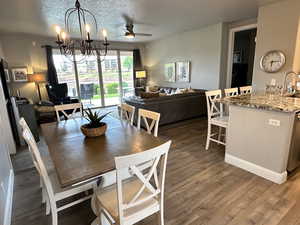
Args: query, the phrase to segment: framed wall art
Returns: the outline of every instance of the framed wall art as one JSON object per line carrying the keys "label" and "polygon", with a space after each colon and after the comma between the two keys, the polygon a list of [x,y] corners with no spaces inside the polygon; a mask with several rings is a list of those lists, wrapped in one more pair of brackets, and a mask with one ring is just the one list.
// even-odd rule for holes
{"label": "framed wall art", "polygon": [[13,68],[12,71],[13,80],[16,82],[24,82],[28,81],[27,74],[27,68],[25,67],[22,67],[18,68]]}
{"label": "framed wall art", "polygon": [[175,82],[175,72],[176,68],[175,63],[169,63],[165,64],[165,81],[170,82]]}
{"label": "framed wall art", "polygon": [[179,61],[181,62],[176,62],[176,81],[181,82],[185,82],[189,83],[190,81],[190,61]]}

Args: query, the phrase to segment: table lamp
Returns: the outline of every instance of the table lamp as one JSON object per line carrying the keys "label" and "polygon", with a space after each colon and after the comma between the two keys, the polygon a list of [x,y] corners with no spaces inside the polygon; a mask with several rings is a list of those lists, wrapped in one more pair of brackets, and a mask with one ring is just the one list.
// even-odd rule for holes
{"label": "table lamp", "polygon": [[145,70],[139,70],[135,72],[136,77],[139,81],[139,86],[141,86],[142,82],[142,80],[146,78],[147,77],[146,72]]}
{"label": "table lamp", "polygon": [[136,71],[136,78],[146,78],[146,71],[144,70],[139,70],[141,71]]}
{"label": "table lamp", "polygon": [[35,74],[31,74],[29,77],[29,81],[31,82],[35,82],[35,83],[37,87],[40,101],[41,101],[41,95],[40,88],[39,84],[45,82],[46,82],[46,77],[44,73],[33,73]]}

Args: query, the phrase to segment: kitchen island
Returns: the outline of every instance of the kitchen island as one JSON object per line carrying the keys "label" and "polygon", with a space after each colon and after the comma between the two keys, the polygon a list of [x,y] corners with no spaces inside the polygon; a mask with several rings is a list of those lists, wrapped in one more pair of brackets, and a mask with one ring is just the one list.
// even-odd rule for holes
{"label": "kitchen island", "polygon": [[300,98],[285,97],[279,96],[273,96],[262,94],[253,94],[249,95],[244,95],[233,97],[226,97],[221,100],[222,103],[229,105],[229,122],[226,137],[226,141],[225,162],[241,168],[279,184],[285,182],[287,178],[287,170],[293,170],[299,165],[300,153],[300,140],[300,128],[297,114],[300,110]]}

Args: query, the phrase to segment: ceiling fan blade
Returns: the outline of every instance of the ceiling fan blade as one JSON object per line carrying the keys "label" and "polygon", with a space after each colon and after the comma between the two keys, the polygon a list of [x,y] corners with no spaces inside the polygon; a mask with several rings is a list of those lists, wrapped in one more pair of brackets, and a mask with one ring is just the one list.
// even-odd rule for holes
{"label": "ceiling fan blade", "polygon": [[124,13],[125,14],[122,14],[123,19],[125,20],[126,24],[133,24],[133,19],[128,15]]}
{"label": "ceiling fan blade", "polygon": [[135,33],[136,36],[152,36],[152,34],[142,33]]}

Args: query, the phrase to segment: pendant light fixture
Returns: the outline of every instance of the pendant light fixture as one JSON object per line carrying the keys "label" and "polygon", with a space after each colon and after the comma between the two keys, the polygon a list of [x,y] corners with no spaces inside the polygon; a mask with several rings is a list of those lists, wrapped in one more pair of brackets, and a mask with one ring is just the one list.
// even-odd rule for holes
{"label": "pendant light fixture", "polygon": [[[77,61],[74,56],[75,56],[75,51],[79,50],[82,56],[80,60],[88,56],[95,55],[101,56],[103,57],[107,55],[108,48],[109,44],[107,38],[107,32],[104,28],[102,31],[102,34],[98,33],[98,27],[96,19],[94,15],[88,10],[81,7],[79,0],[75,0],[75,7],[67,9],[65,13],[65,26],[64,30],[57,26],[55,28],[57,36],[56,44],[60,50],[61,54],[64,55],[73,61],[73,60]],[[71,38],[72,27],[74,20],[78,27],[80,38]],[[102,41],[93,40],[93,36],[96,39],[98,34],[100,39],[103,38]]]}

